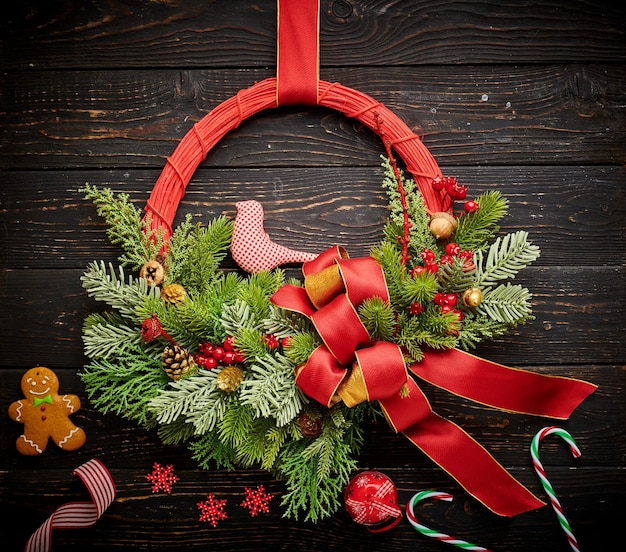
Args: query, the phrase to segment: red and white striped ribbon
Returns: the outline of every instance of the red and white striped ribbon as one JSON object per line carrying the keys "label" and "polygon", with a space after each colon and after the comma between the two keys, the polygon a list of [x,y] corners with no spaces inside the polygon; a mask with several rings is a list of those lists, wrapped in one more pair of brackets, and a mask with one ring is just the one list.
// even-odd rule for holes
{"label": "red and white striped ribbon", "polygon": [[52,529],[74,529],[87,528],[95,524],[114,499],[116,491],[114,482],[107,468],[98,459],[93,459],[75,469],[73,473],[79,477],[88,489],[93,502],[73,502],[62,505],[46,520],[30,538],[25,547],[25,552],[47,552],[51,550]]}

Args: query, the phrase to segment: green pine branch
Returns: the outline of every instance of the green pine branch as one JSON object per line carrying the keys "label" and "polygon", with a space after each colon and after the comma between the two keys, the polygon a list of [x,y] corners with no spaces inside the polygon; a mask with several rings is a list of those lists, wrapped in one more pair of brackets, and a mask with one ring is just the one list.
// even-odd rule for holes
{"label": "green pine branch", "polygon": [[475,285],[475,270],[467,271],[464,268],[464,260],[458,257],[454,257],[451,263],[441,264],[440,263],[436,278],[440,285],[442,291],[446,293],[460,293]]}
{"label": "green pine branch", "polygon": [[180,418],[194,425],[197,435],[212,430],[225,413],[229,398],[219,391],[216,384],[217,371],[202,371],[194,375],[177,381],[171,381],[167,389],[162,390],[148,403],[148,408],[160,424],[166,424],[171,423]]}
{"label": "green pine branch", "polygon": [[532,244],[528,239],[528,233],[524,231],[517,231],[496,239],[489,249],[486,260],[482,251],[475,251],[474,260],[476,266],[475,285],[483,289],[488,288],[503,279],[514,278],[518,272],[538,258],[540,254],[540,250],[538,246]]}
{"label": "green pine branch", "polygon": [[101,189],[87,183],[80,191],[95,204],[98,215],[104,219],[108,227],[107,234],[112,244],[120,245],[124,251],[119,260],[121,264],[135,271],[139,270],[143,264],[157,255],[163,246],[163,232],[157,232],[150,230],[150,220],[143,218],[140,210],[130,203],[128,194],[121,193],[115,196],[109,188]]}
{"label": "green pine branch", "polygon": [[475,199],[480,208],[472,213],[464,213],[456,219],[458,224],[454,237],[454,240],[462,250],[478,251],[483,249],[487,246],[489,241],[493,239],[499,230],[498,222],[505,216],[508,208],[508,202],[499,191],[492,191],[483,193]]}
{"label": "green pine branch", "polygon": [[94,407],[104,413],[112,412],[142,424],[151,423],[152,419],[147,408],[148,403],[165,387],[169,379],[162,369],[160,359],[147,356],[141,348],[135,347],[121,353],[115,360],[103,359],[94,360],[85,366],[83,370],[79,375],[84,383],[88,395]]}
{"label": "green pine branch", "polygon": [[514,326],[522,323],[532,318],[531,295],[528,289],[520,285],[514,285],[507,283],[498,286],[483,293],[482,303],[477,307],[478,314],[483,314],[496,321],[509,326]]}
{"label": "green pine branch", "polygon": [[375,340],[392,341],[395,327],[395,317],[391,306],[384,301],[379,297],[374,297],[366,299],[359,307],[358,312],[359,316],[371,338]]}
{"label": "green pine branch", "polygon": [[156,286],[150,286],[144,278],[135,278],[129,274],[127,278],[121,265],[117,272],[111,263],[107,266],[102,260],[99,263],[94,262],[90,263],[87,270],[81,277],[83,288],[87,290],[89,296],[94,298],[98,301],[103,302],[115,309],[123,316],[132,320],[144,320],[136,313],[147,297],[159,298],[161,290]]}
{"label": "green pine branch", "polygon": [[256,357],[253,363],[248,366],[248,375],[241,384],[240,399],[241,403],[252,407],[256,416],[271,417],[275,419],[278,426],[282,426],[288,423],[298,415],[303,405],[304,401],[302,393],[296,384],[293,375],[294,365],[283,355],[279,353],[273,355],[268,354]]}
{"label": "green pine branch", "polygon": [[138,327],[131,327],[122,323],[119,324],[108,321],[102,323],[95,323],[91,322],[86,324],[83,331],[84,352],[88,357],[93,358],[97,357],[101,359],[105,359],[111,356],[119,356],[120,354],[133,348],[139,348],[144,342]]}
{"label": "green pine branch", "polygon": [[233,447],[221,440],[216,430],[208,431],[191,441],[189,448],[192,453],[192,458],[197,461],[199,466],[203,469],[210,469],[213,463],[219,469],[232,470],[236,468],[236,453]]}

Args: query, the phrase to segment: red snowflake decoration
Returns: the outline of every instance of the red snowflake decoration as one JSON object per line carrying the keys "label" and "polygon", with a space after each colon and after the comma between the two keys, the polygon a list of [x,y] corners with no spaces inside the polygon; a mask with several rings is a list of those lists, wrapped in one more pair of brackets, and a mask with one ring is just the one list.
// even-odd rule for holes
{"label": "red snowflake decoration", "polygon": [[227,519],[227,515],[224,510],[227,500],[225,499],[216,499],[213,494],[207,494],[207,500],[202,502],[198,502],[197,505],[200,511],[200,515],[199,520],[202,522],[209,522],[213,527],[217,527],[219,521]]}
{"label": "red snowflake decoration", "polygon": [[154,462],[153,467],[153,471],[144,477],[152,483],[152,492],[156,493],[162,490],[163,492],[171,493],[171,489],[173,484],[179,481],[179,477],[174,474],[172,465],[162,466],[157,462]]}
{"label": "red snowflake decoration", "polygon": [[259,485],[256,490],[245,488],[246,498],[241,503],[241,505],[249,510],[251,516],[254,517],[261,513],[269,513],[269,502],[272,500],[273,496],[265,492],[263,485]]}

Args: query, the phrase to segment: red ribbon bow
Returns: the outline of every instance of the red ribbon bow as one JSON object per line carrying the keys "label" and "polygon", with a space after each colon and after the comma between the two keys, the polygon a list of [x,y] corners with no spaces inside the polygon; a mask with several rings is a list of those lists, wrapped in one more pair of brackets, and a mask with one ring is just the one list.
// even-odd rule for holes
{"label": "red ribbon bow", "polygon": [[[342,399],[349,407],[365,400],[377,400],[394,431],[403,433],[409,440],[455,479],[469,493],[498,515],[511,516],[545,505],[510,474],[478,443],[458,426],[434,413],[426,397],[407,371],[402,351],[392,342],[372,341],[357,313],[357,307],[370,297],[379,297],[389,303],[389,296],[382,269],[372,257],[348,259],[346,252],[335,246],[303,265],[305,288],[291,285],[282,286],[270,300],[279,307],[298,312],[310,318],[324,343],[313,352],[305,365],[296,370],[296,383],[306,395],[329,407]],[[506,367],[455,349],[444,351],[427,351],[422,361],[409,367],[413,374],[454,394],[503,410],[564,419],[568,417],[580,402],[596,389],[595,385],[579,380],[538,374]],[[340,286],[335,283],[334,272],[340,279]],[[316,290],[319,279],[324,283]]]}

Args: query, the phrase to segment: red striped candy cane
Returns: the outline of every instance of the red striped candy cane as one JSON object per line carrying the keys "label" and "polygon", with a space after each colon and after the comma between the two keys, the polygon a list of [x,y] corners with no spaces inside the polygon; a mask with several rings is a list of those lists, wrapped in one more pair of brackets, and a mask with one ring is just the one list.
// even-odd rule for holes
{"label": "red striped candy cane", "polygon": [[562,507],[539,459],[539,444],[543,438],[551,434],[555,434],[562,438],[567,443],[574,458],[580,457],[581,453],[572,436],[564,429],[552,426],[542,428],[534,437],[530,448],[533,465],[545,491],[556,514],[561,527],[566,535],[569,545],[574,552],[580,552],[580,548],[569,523],[563,512]]}
{"label": "red striped candy cane", "polygon": [[92,502],[73,502],[62,505],[44,522],[30,538],[25,547],[25,552],[47,552],[51,550],[52,529],[64,529],[87,528],[93,525],[114,500],[116,491],[114,481],[105,466],[98,459],[93,459],[75,469],[73,473],[79,477],[88,489]]}

